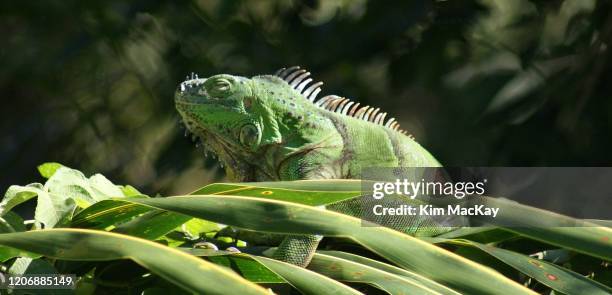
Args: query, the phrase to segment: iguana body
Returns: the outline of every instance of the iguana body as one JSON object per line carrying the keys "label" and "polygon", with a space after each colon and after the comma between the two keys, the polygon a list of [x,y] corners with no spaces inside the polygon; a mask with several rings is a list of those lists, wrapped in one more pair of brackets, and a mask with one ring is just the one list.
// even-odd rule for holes
{"label": "iguana body", "polygon": [[[310,73],[296,67],[281,70],[274,75],[266,75],[247,78],[223,74],[201,79],[193,76],[180,84],[175,95],[176,106],[190,132],[203,140],[204,148],[216,154],[231,179],[235,181],[252,181],[359,178],[361,169],[367,167],[431,167],[440,166],[439,162],[401,129],[393,119],[385,120],[386,113],[379,113],[377,108],[363,107],[347,99],[332,95],[316,99],[321,83],[311,83]],[[321,237],[313,236],[297,236],[285,238],[275,256],[279,259],[303,266],[307,265]],[[356,214],[349,204],[341,204],[329,209],[352,215]]]}

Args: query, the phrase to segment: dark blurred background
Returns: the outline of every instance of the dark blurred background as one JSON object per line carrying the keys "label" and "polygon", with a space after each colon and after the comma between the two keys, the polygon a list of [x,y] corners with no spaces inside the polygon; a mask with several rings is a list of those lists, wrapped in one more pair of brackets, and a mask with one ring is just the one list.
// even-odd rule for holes
{"label": "dark blurred background", "polygon": [[283,66],[302,65],[325,83],[323,94],[337,94],[380,107],[392,115],[446,166],[612,166],[612,119],[610,42],[612,38],[611,2],[604,0],[529,0],[375,1],[371,0],[297,1],[9,1],[0,3],[0,101],[0,191],[11,185],[41,181],[35,166],[46,161],[57,161],[90,174],[99,171],[118,184],[132,184],[148,194],[186,193],[202,185],[223,179],[223,174],[213,160],[208,160],[180,130],[172,96],[177,84],[192,71],[204,76],[220,73],[251,75],[270,73]]}

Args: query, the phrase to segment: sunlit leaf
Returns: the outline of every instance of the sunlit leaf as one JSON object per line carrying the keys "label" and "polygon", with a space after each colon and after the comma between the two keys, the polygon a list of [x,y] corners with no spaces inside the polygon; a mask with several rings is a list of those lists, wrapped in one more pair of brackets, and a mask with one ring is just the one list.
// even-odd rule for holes
{"label": "sunlit leaf", "polygon": [[123,259],[131,259],[152,272],[186,290],[197,293],[220,294],[234,293],[239,294],[268,294],[263,288],[251,283],[228,270],[169,247],[142,239],[101,231],[78,229],[50,229],[16,233],[0,234],[0,244],[44,255],[48,257],[70,260],[101,261]]}
{"label": "sunlit leaf", "polygon": [[[343,236],[350,237],[374,252],[403,267],[410,269],[458,290],[473,293],[500,293],[501,289],[521,294],[530,294],[529,290],[490,269],[477,264],[438,247],[401,233],[386,228],[374,227],[363,227],[359,219],[332,212],[298,204],[248,197],[222,196],[208,195],[204,196],[191,196],[124,200],[132,202],[189,215],[200,218],[253,230],[297,234],[320,234],[330,236]],[[411,254],[419,253],[418,257]],[[442,273],[439,269],[446,269]],[[462,273],[461,277],[455,274]]]}
{"label": "sunlit leaf", "polygon": [[574,272],[543,260],[536,259],[522,254],[507,250],[466,240],[446,240],[442,239],[437,242],[473,246],[489,254],[529,276],[534,278],[543,284],[565,294],[608,294],[612,293],[612,288],[603,285]]}

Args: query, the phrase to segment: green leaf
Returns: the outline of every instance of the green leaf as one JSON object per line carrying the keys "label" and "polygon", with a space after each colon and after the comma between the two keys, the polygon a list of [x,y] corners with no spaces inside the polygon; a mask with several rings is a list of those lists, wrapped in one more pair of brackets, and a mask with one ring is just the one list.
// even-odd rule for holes
{"label": "green leaf", "polygon": [[0,216],[2,216],[14,207],[35,197],[38,197],[34,218],[38,222],[44,224],[45,228],[51,228],[57,225],[66,223],[72,215],[76,207],[74,200],[65,195],[57,195],[49,193],[41,184],[34,183],[27,186],[11,186],[7,191],[4,198],[0,204]]}
{"label": "green leaf", "polygon": [[116,227],[115,232],[122,233],[150,240],[155,240],[173,231],[178,227],[193,219],[192,217],[186,215],[160,210],[153,210]]}
{"label": "green leaf", "polygon": [[[213,256],[209,253],[205,255],[193,251],[203,250],[201,249],[192,249],[191,254],[199,256],[206,256],[207,260],[226,267],[230,268],[238,273],[243,277],[254,283],[287,283],[284,279],[260,263],[254,260],[250,256],[244,255],[229,255],[229,253]],[[217,253],[226,251],[212,251]]]}
{"label": "green leaf", "polygon": [[585,219],[585,221],[586,221],[603,226],[608,227],[612,227],[612,220],[608,220],[594,219]]}
{"label": "green leaf", "polygon": [[320,234],[330,236],[341,236],[350,237],[372,251],[405,268],[410,269],[455,289],[474,294],[490,293],[495,294],[503,293],[530,294],[530,290],[489,269],[443,249],[390,229],[378,227],[364,227],[359,219],[329,211],[302,205],[278,201],[246,197],[206,195],[208,196],[192,196],[145,199],[125,199],[126,202],[132,202],[202,218],[212,221],[252,230],[297,234]]}
{"label": "green leaf", "polygon": [[338,192],[357,193],[362,191],[362,180],[348,179],[325,179],[323,180],[309,180],[287,181],[259,182],[250,182],[235,184],[237,183],[218,183],[209,185],[191,194],[211,194],[210,192],[218,189],[217,187],[223,188],[223,186],[227,186],[228,189],[235,185],[259,187],[259,188],[282,189],[294,190],[313,191]]}
{"label": "green leaf", "polygon": [[64,225],[71,219],[73,214],[77,207],[86,207],[101,200],[107,199],[111,197],[125,197],[120,188],[116,186],[103,176],[99,174],[86,178],[80,171],[57,165],[48,163],[40,166],[39,169],[46,175],[50,176],[44,186],[40,184],[36,183],[25,186],[10,186],[0,204],[0,216],[4,215],[14,207],[37,196],[37,204],[34,219],[39,223],[44,224],[45,228],[51,228],[57,225]]}
{"label": "green leaf", "polygon": [[108,232],[82,229],[51,229],[16,233],[0,234],[0,244],[44,255],[53,258],[68,260],[102,261],[122,259],[131,259],[152,272],[184,289],[195,293],[216,294],[268,294],[266,290],[244,279],[232,272],[224,268],[174,249],[146,240]]}
{"label": "green leaf", "polygon": [[358,255],[339,251],[317,251],[317,253],[323,254],[351,261],[374,268],[378,269],[387,273],[395,274],[422,285],[436,292],[443,294],[454,294],[459,295],[460,293],[449,288],[434,281],[424,277],[416,273],[391,265]]}
{"label": "green leaf", "polygon": [[11,185],[5,193],[4,197],[0,203],[0,216],[4,215],[16,206],[29,200],[37,196],[39,192],[43,190],[43,185],[38,183],[35,183],[24,186]]}
{"label": "green leaf", "polygon": [[125,197],[131,197],[143,195],[143,194],[138,191],[137,189],[130,185],[126,185],[122,186],[119,186],[122,192]]}
{"label": "green leaf", "polygon": [[342,184],[337,186],[352,190],[346,191],[337,191],[338,187],[331,186],[332,182],[326,181],[294,181],[292,182],[252,183],[232,184],[234,183],[223,183],[211,184],[192,193],[192,195],[203,195],[207,194],[214,195],[235,195],[285,201],[295,203],[314,206],[331,204],[356,197],[362,194],[360,186],[360,182],[351,181],[343,186]]}
{"label": "green leaf", "polygon": [[255,260],[274,272],[284,279],[303,294],[311,294],[315,295],[322,294],[363,294],[345,285],[327,277],[312,271],[287,263],[272,259],[259,256],[250,256]]}
{"label": "green leaf", "polygon": [[103,229],[112,226],[118,225],[123,222],[141,214],[152,211],[152,209],[130,203],[119,203],[114,200],[103,200],[83,210],[73,217],[71,223],[71,227],[87,228],[94,229]]}
{"label": "green leaf", "polygon": [[197,218],[192,218],[185,223],[179,228],[175,230],[183,232],[193,238],[198,238],[202,236],[202,234],[218,231],[223,228],[219,224],[201,219]]}
{"label": "green leaf", "polygon": [[612,294],[612,289],[572,271],[542,260],[529,257],[525,255],[504,249],[482,244],[467,240],[446,240],[442,239],[438,242],[473,246],[487,253],[547,286],[565,294]]}
{"label": "green leaf", "polygon": [[499,242],[511,239],[517,237],[518,235],[514,233],[507,231],[497,227],[486,227],[465,227],[456,229],[446,233],[437,236],[435,237],[451,239],[462,238],[482,243],[488,243]]}
{"label": "green leaf", "polygon": [[[393,294],[400,294],[404,292],[411,294],[460,294],[443,286],[422,277],[418,280],[414,280],[410,277],[399,276],[370,266],[358,263],[354,261],[317,253],[307,268],[313,271],[339,281],[367,283]],[[225,266],[230,267],[243,276],[251,281],[259,283],[280,283],[285,281],[258,262],[258,256],[236,255],[228,255],[226,251],[220,251],[186,248],[182,250],[193,255],[206,256],[210,260],[214,262]],[[316,294],[327,294],[333,290],[318,290]],[[425,284],[435,286],[438,290],[431,290]],[[296,282],[288,282],[295,286]],[[290,268],[286,271],[295,271]],[[408,272],[397,268],[395,268],[401,271]]]}
{"label": "green leaf", "polygon": [[64,167],[62,164],[54,162],[48,162],[38,166],[37,168],[42,177],[43,177],[47,179],[51,178],[60,167]]}
{"label": "green leaf", "polygon": [[99,201],[113,197],[124,197],[123,193],[120,188],[116,186],[103,176],[99,174],[96,174],[87,179],[80,171],[66,167],[60,167],[55,173],[45,184],[45,190],[54,194],[67,196],[73,199],[79,199],[87,203],[92,204]]}
{"label": "green leaf", "polygon": [[17,214],[13,212],[9,211],[1,217],[0,218],[0,233],[15,232],[25,231],[26,229],[24,222],[24,220]]}
{"label": "green leaf", "polygon": [[40,255],[17,249],[10,247],[0,246],[0,262],[5,262],[9,260],[17,257],[38,258],[40,257]]}
{"label": "green leaf", "polygon": [[202,249],[180,248],[184,251],[193,255],[204,256],[209,260],[218,264],[231,268],[250,281],[260,283],[289,283],[304,294],[360,294],[360,293],[340,283],[316,273],[300,267],[286,263],[259,256],[243,254],[237,254],[224,251],[218,251],[207,249]]}
{"label": "green leaf", "polygon": [[339,281],[350,282],[366,283],[392,294],[400,294],[404,293],[411,294],[443,294],[431,289],[417,281],[409,279],[405,277],[386,272],[379,269],[352,261],[319,253],[316,253],[308,266],[308,269]]}
{"label": "green leaf", "polygon": [[590,222],[573,218],[552,212],[524,205],[504,199],[488,198],[482,198],[486,207],[500,208],[500,212],[504,212],[503,214],[499,214],[496,219],[488,220],[492,225],[497,225],[501,226],[510,224],[514,226],[503,228],[509,231],[543,242],[569,249],[582,253],[607,260],[612,262],[612,229]]}

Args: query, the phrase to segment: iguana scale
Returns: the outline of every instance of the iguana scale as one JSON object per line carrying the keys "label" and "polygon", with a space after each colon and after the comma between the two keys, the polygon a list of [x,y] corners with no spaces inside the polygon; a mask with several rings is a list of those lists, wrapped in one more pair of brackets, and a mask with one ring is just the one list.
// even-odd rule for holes
{"label": "iguana scale", "polygon": [[[321,179],[345,179],[358,178],[363,167],[439,167],[439,162],[410,136],[400,129],[394,118],[386,119],[387,114],[368,106],[363,106],[348,99],[333,95],[328,95],[317,99],[322,82],[313,83],[309,72],[298,67],[282,68],[275,75],[262,75],[249,78],[225,74],[202,78],[193,75],[180,84],[175,94],[175,104],[188,130],[203,143],[204,149],[216,155],[231,180],[240,182],[286,180]],[[278,259],[302,266],[308,264],[321,238],[317,236],[289,236],[280,245],[274,256]],[[334,204],[327,209],[356,216],[355,204]],[[400,221],[402,226],[407,225],[411,220]]]}

